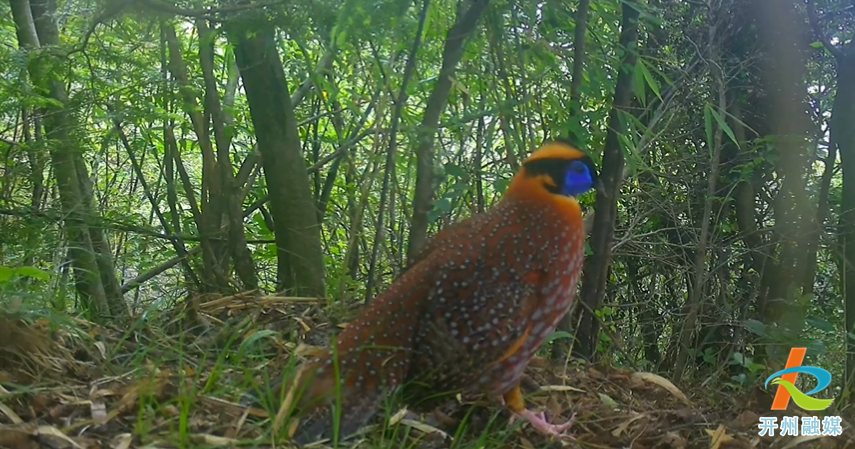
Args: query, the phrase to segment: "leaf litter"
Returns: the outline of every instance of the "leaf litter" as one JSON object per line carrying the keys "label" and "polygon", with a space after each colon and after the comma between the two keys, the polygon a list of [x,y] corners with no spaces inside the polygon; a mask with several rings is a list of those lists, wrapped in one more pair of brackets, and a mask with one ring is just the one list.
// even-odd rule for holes
{"label": "leaf litter", "polygon": [[[275,402],[270,412],[247,401],[246,391],[254,391],[261,397],[276,378],[293,372],[295,366],[346,325],[339,310],[333,311],[314,298],[288,298],[244,293],[240,295],[192,298],[169,316],[155,316],[128,329],[103,327],[78,319],[63,326],[0,313],[0,447],[16,449],[49,447],[55,449],[213,447],[273,447],[272,423],[281,402]],[[850,416],[843,419],[844,434],[837,437],[758,437],[759,416],[784,416],[779,412],[770,412],[761,390],[719,391],[709,386],[686,391],[659,374],[624,370],[605,366],[534,358],[521,384],[529,407],[545,411],[552,422],[561,423],[577,415],[572,431],[576,441],[560,442],[544,438],[522,423],[508,424],[509,414],[493,399],[460,397],[428,410],[389,408],[360,434],[344,442],[343,446],[369,448],[561,448],[771,448],[855,448]],[[275,447],[289,447],[284,438]]]}

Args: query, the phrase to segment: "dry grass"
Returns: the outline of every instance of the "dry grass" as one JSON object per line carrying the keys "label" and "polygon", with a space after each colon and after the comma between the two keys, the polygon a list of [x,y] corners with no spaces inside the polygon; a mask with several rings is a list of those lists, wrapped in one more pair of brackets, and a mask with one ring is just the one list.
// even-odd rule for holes
{"label": "dry grass", "polygon": [[[44,319],[29,320],[21,316],[0,316],[0,447],[29,448],[233,447],[237,446],[272,447],[268,411],[241,404],[241,394],[249,390],[262,397],[273,379],[293,368],[295,360],[325,340],[338,325],[313,301],[302,298],[262,297],[246,294],[228,297],[197,297],[173,316],[151,317],[126,329],[101,328],[85,321],[69,320],[60,327]],[[850,424],[844,419],[845,435],[802,441],[792,437],[758,437],[758,415],[771,415],[756,395],[706,390],[684,392],[660,376],[608,368],[551,363],[538,358],[530,365],[525,385],[530,406],[545,409],[553,421],[563,422],[576,413],[575,442],[563,443],[546,440],[522,424],[507,425],[507,414],[496,403],[461,404],[455,402],[420,415],[393,407],[377,425],[343,445],[367,448],[540,448],[568,446],[590,448],[773,448],[810,447],[833,448],[855,447]]]}

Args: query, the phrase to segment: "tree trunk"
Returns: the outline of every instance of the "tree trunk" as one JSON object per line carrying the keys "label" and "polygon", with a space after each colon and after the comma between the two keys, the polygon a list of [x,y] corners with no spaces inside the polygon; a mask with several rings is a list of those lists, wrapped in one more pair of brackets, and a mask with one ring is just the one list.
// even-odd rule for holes
{"label": "tree trunk", "polygon": [[765,62],[762,73],[763,87],[768,96],[766,114],[779,156],[776,168],[783,182],[773,205],[777,233],[783,239],[777,269],[761,308],[765,318],[790,332],[799,333],[804,323],[804,310],[797,299],[800,295],[807,266],[808,244],[810,232],[814,227],[815,212],[806,195],[806,176],[808,164],[813,159],[807,157],[808,136],[811,124],[807,113],[805,76],[806,66],[804,51],[807,41],[803,19],[797,15],[795,2],[781,2],[777,0],[761,0],[754,3],[758,25],[759,39],[765,48]]}
{"label": "tree trunk", "polygon": [[210,115],[213,127],[216,147],[216,164],[219,172],[211,174],[219,177],[220,197],[217,201],[222,201],[221,210],[228,227],[228,250],[235,265],[235,270],[245,289],[252,290],[259,288],[252,255],[248,248],[241,205],[241,189],[236,181],[230,157],[231,138],[226,134],[226,117],[222,109],[214,72],[214,37],[203,18],[198,18],[195,23],[200,35],[200,59],[205,85],[205,109]]}
{"label": "tree trunk", "polygon": [[[226,245],[227,239],[223,237],[222,227],[224,215],[223,208],[222,185],[206,119],[207,115],[201,112],[194,89],[191,85],[179,42],[173,25],[164,22],[162,26],[169,50],[169,70],[178,82],[180,92],[183,98],[183,106],[191,121],[201,151],[203,163],[199,214],[194,215],[201,237],[203,266],[204,291],[230,291],[230,286],[227,277],[228,270]],[[186,187],[188,198],[191,191]]]}
{"label": "tree trunk", "polygon": [[855,327],[855,129],[852,125],[855,121],[855,46],[851,43],[843,47],[837,58],[837,91],[833,102],[831,119],[829,127],[831,145],[836,144],[840,154],[842,170],[842,200],[840,209],[838,242],[842,254],[841,267],[841,290],[843,294],[846,350],[847,355],[845,367],[844,386],[844,396],[851,400],[855,395],[852,379],[855,374],[855,341],[847,336]]}
{"label": "tree trunk", "polygon": [[[82,151],[72,131],[77,128],[73,116],[67,108],[68,98],[64,82],[56,77],[56,70],[44,70],[44,61],[28,64],[29,74],[34,87],[57,102],[61,106],[52,106],[50,111],[44,111],[45,138],[56,141],[49,146],[51,163],[59,189],[60,201],[69,242],[69,254],[75,277],[75,284],[87,310],[98,320],[105,321],[112,317],[120,317],[127,312],[113,266],[109,245],[101,229],[91,227],[94,202]],[[20,47],[30,52],[39,51],[44,46],[59,46],[59,32],[55,22],[56,4],[51,0],[11,0],[11,5]],[[46,51],[43,56],[55,60],[48,63],[58,62]]]}
{"label": "tree trunk", "polygon": [[624,157],[620,137],[626,130],[624,121],[620,116],[629,105],[632,98],[634,71],[637,59],[639,6],[637,0],[626,0],[622,7],[622,23],[619,46],[624,50],[616,84],[612,110],[610,111],[601,172],[602,189],[597,192],[593,229],[590,239],[590,244],[593,254],[586,258],[583,268],[581,298],[588,307],[580,309],[582,314],[574,347],[574,355],[589,360],[594,360],[599,334],[599,319],[585,309],[595,312],[600,308],[604,297],[609,265],[611,260],[611,248],[617,209],[617,203],[623,176]]}
{"label": "tree trunk", "polygon": [[280,291],[287,290],[291,295],[325,296],[324,267],[316,203],[313,199],[298,132],[297,123],[285,75],[275,43],[274,29],[268,24],[250,33],[236,29],[230,33],[230,39],[235,46],[236,61],[242,78],[267,184],[278,257],[277,273]]}
{"label": "tree trunk", "polygon": [[435,180],[434,171],[434,149],[435,135],[438,128],[440,117],[447,104],[452,85],[452,78],[461,59],[469,38],[474,32],[484,12],[490,4],[490,0],[469,0],[467,9],[458,13],[457,22],[449,29],[444,47],[441,70],[428,101],[419,131],[416,151],[417,163],[415,193],[408,250],[407,255],[408,259],[414,259],[427,242],[428,214],[432,207]]}
{"label": "tree trunk", "polygon": [[[589,0],[580,0],[575,20],[574,43],[574,52],[572,78],[570,87],[571,127],[571,140],[581,139],[572,130],[580,124],[582,120],[580,114],[581,92],[584,70],[585,46],[589,5]],[[556,359],[564,357],[570,352],[571,342],[564,340],[558,340],[553,343],[551,356]],[[572,320],[575,313],[567,313],[558,324],[557,330],[569,333],[572,329]]]}

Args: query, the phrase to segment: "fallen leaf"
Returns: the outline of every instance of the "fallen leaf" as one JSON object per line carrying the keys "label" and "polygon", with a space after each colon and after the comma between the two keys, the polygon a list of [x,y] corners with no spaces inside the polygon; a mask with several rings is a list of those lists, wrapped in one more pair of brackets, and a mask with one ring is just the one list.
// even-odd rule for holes
{"label": "fallen leaf", "polygon": [[545,392],[563,392],[570,391],[584,393],[585,390],[565,385],[547,385],[539,387],[539,390]]}
{"label": "fallen leaf", "polygon": [[53,426],[42,425],[38,427],[38,438],[40,442],[55,449],[62,448],[69,448],[82,449],[81,446],[57,428]]}
{"label": "fallen leaf", "polygon": [[612,435],[618,439],[622,433],[626,432],[630,424],[641,418],[645,416],[644,414],[635,414],[634,416],[618,425],[612,432]]}
{"label": "fallen leaf", "polygon": [[111,443],[111,447],[114,449],[129,449],[133,440],[133,436],[129,433],[122,433],[112,438]]}
{"label": "fallen leaf", "polygon": [[733,440],[732,436],[727,435],[726,431],[725,426],[720,424],[716,430],[704,429],[707,434],[711,436],[710,449],[719,449],[721,445],[729,442]]}
{"label": "fallen leaf", "polygon": [[287,434],[289,438],[293,438],[293,437],[297,430],[299,425],[299,420],[297,419],[293,419],[289,424],[289,426],[287,430]]}
{"label": "fallen leaf", "polygon": [[656,374],[647,372],[638,372],[633,374],[633,378],[641,380],[661,387],[669,392],[679,400],[687,405],[691,404],[686,395],[669,380]]}
{"label": "fallen leaf", "polygon": [[107,409],[106,405],[103,401],[97,400],[92,400],[90,406],[90,413],[96,425],[102,425],[108,421]]}
{"label": "fallen leaf", "polygon": [[294,351],[295,354],[301,357],[309,358],[318,356],[322,354],[325,348],[317,346],[313,346],[302,343],[300,343]]}
{"label": "fallen leaf", "polygon": [[731,425],[732,426],[738,429],[742,429],[746,430],[752,428],[756,428],[758,424],[759,420],[759,415],[751,410],[744,410],[734,420]]}
{"label": "fallen leaf", "polygon": [[294,318],[301,326],[304,332],[306,333],[310,332],[312,328],[308,325],[305,321],[298,317],[294,317]]}
{"label": "fallen leaf", "polygon": [[167,404],[160,409],[161,414],[166,417],[177,417],[181,415],[180,409],[174,404]]}
{"label": "fallen leaf", "polygon": [[193,435],[190,440],[198,444],[202,445],[218,447],[229,446],[234,447],[237,440],[232,439],[208,434],[203,434],[199,435]]}
{"label": "fallen leaf", "polygon": [[662,438],[661,442],[663,443],[668,447],[678,449],[685,449],[688,444],[688,440],[678,433],[673,431],[668,431]]}
{"label": "fallen leaf", "polygon": [[248,409],[243,412],[235,425],[227,427],[224,432],[224,436],[228,438],[236,438],[245,423],[247,419],[250,415],[250,410]]}
{"label": "fallen leaf", "polygon": [[0,401],[0,413],[8,417],[10,421],[14,424],[22,424],[24,421],[10,408],[6,405]]}
{"label": "fallen leaf", "polygon": [[102,360],[107,360],[108,358],[108,351],[104,343],[100,341],[95,341],[94,345],[98,351],[99,355],[101,356]]}
{"label": "fallen leaf", "polygon": [[441,424],[446,427],[456,427],[459,425],[459,421],[453,418],[441,410],[435,407],[432,414],[434,419]]}
{"label": "fallen leaf", "polygon": [[395,425],[399,423],[407,416],[408,411],[409,410],[405,407],[396,412],[389,420],[389,424],[390,426]]}
{"label": "fallen leaf", "polygon": [[619,407],[617,402],[614,399],[607,395],[603,393],[598,393],[598,395],[603,404],[607,405],[608,406],[613,409],[617,409]]}
{"label": "fallen leaf", "polygon": [[103,443],[99,439],[92,437],[88,437],[78,436],[73,438],[73,440],[84,449],[103,449],[104,447]]}
{"label": "fallen leaf", "polygon": [[448,440],[452,437],[445,432],[437,428],[422,422],[410,419],[402,419],[400,424],[408,426],[420,431],[426,434],[433,434],[440,435]]}

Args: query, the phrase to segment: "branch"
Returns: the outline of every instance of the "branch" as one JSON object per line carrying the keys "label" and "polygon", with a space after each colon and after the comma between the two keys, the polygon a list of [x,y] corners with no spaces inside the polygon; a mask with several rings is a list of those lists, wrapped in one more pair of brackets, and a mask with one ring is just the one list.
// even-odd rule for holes
{"label": "branch", "polygon": [[128,292],[169,269],[174,266],[183,261],[187,258],[200,252],[202,247],[197,246],[181,256],[178,256],[166,261],[146,272],[126,282],[120,287],[123,294]]}
{"label": "branch", "polygon": [[818,39],[831,54],[839,61],[844,56],[841,50],[832,44],[821,28],[819,22],[813,0],[807,0],[807,9],[809,21],[812,28]]}

